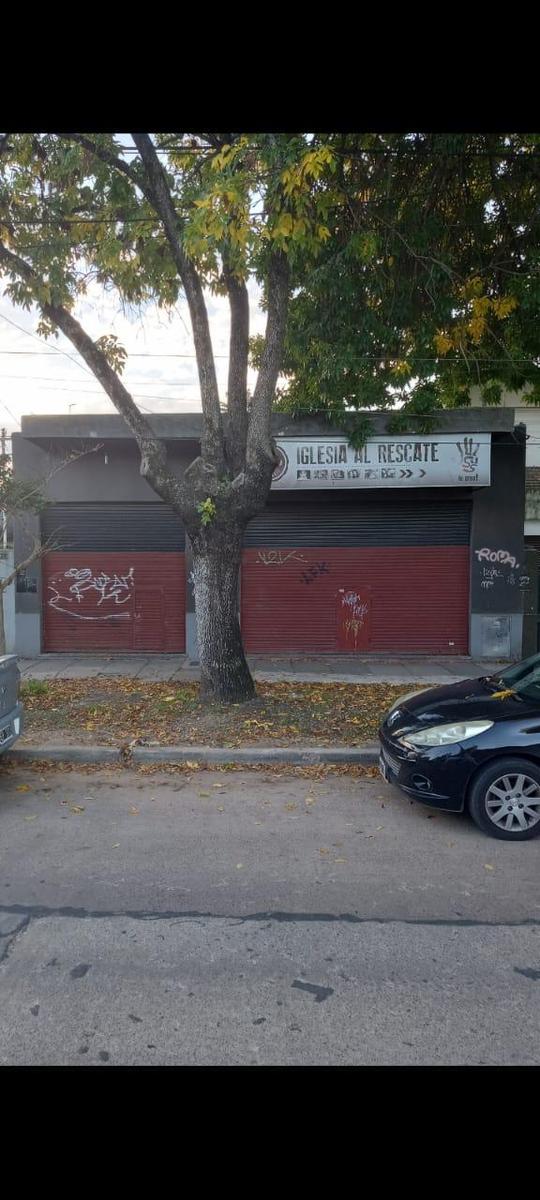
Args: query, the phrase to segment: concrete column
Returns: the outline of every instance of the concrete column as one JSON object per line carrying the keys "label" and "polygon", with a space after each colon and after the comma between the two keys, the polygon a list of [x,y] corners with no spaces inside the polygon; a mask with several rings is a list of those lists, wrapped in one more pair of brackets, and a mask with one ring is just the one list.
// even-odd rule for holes
{"label": "concrete column", "polygon": [[491,487],[477,490],[474,496],[471,535],[471,603],[470,652],[473,657],[511,658],[519,659],[522,654],[523,620],[523,593],[528,584],[524,545],[525,483],[525,427],[520,425],[512,432],[496,435],[492,438]]}

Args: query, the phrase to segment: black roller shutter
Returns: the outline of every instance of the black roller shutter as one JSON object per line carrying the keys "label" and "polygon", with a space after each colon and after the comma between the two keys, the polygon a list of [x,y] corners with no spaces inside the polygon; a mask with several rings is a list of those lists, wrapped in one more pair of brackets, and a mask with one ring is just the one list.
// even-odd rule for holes
{"label": "black roller shutter", "polygon": [[434,497],[423,496],[417,500],[407,495],[377,497],[364,495],[358,501],[338,502],[334,499],[322,498],[315,503],[296,499],[276,504],[271,502],[265,510],[251,521],[245,533],[244,544],[245,548],[291,546],[422,546],[468,545],[469,540],[471,501],[465,498],[442,498],[439,490]]}
{"label": "black roller shutter", "polygon": [[158,552],[185,551],[185,531],[179,517],[166,505],[159,503],[120,503],[112,504],[85,503],[81,504],[59,504],[48,507],[42,515],[42,534],[44,540],[50,540],[57,551],[91,552],[95,551]]}

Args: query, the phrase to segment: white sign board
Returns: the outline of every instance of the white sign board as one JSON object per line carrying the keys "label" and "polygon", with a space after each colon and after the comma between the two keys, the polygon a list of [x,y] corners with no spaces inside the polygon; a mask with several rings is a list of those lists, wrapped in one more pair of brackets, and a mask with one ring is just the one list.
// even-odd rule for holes
{"label": "white sign board", "polygon": [[355,450],[347,441],[336,438],[275,438],[280,460],[273,474],[272,489],[285,489],[432,487],[478,486],[490,484],[491,434],[457,434],[421,436],[377,437],[368,440],[360,450]]}

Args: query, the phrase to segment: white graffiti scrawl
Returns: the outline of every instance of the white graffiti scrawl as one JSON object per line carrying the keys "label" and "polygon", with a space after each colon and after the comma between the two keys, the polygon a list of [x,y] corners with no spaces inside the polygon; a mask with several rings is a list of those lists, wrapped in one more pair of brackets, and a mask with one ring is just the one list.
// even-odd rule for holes
{"label": "white graffiti scrawl", "polygon": [[[58,611],[82,620],[91,620],[129,619],[129,612],[125,611],[89,614],[76,611],[83,598],[93,599],[89,593],[95,593],[96,609],[101,607],[107,601],[113,601],[116,608],[127,603],[132,595],[135,582],[133,566],[126,574],[107,575],[106,571],[94,576],[91,568],[73,568],[67,570],[48,585],[48,589],[52,594],[49,599],[49,606]],[[67,590],[68,596],[61,593],[60,588]]]}
{"label": "white graffiti scrawl", "polygon": [[504,565],[508,565],[515,570],[520,566],[515,557],[510,554],[509,551],[503,549],[493,550],[487,546],[474,551],[479,563],[484,560],[493,563],[500,563]]}
{"label": "white graffiti scrawl", "polygon": [[369,610],[369,606],[366,602],[362,601],[359,595],[353,591],[347,591],[341,598],[341,603],[346,612],[347,616],[343,623],[344,630],[347,637],[352,636],[356,648],[359,635],[363,627]]}

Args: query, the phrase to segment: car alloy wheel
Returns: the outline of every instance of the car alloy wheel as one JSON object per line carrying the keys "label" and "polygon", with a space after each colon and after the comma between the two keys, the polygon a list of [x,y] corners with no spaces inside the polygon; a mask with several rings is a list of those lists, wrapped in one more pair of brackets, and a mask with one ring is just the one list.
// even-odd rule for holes
{"label": "car alloy wheel", "polygon": [[489,836],[509,841],[529,840],[540,836],[540,765],[519,756],[508,755],[485,765],[473,779],[467,799],[469,813],[475,823]]}
{"label": "car alloy wheel", "polygon": [[489,818],[498,829],[516,833],[528,831],[540,822],[540,784],[526,774],[505,773],[500,776],[489,786],[484,800],[486,813]]}

